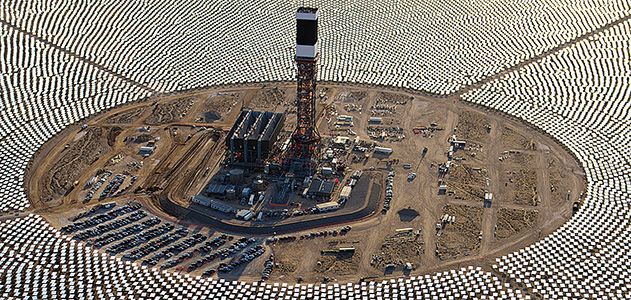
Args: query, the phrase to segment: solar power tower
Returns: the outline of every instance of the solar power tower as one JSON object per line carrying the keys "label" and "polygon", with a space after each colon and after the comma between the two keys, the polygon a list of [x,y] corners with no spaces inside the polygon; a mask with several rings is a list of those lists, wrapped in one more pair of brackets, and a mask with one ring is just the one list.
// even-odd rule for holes
{"label": "solar power tower", "polygon": [[320,136],[316,128],[316,81],[318,53],[317,46],[317,41],[318,17],[316,8],[301,7],[297,10],[296,17],[297,30],[296,37],[296,54],[295,58],[297,67],[297,94],[296,98],[297,118],[297,125],[295,130],[292,135],[290,148],[287,156],[285,160],[285,165],[291,173],[299,176],[313,173],[315,166],[315,158],[317,154],[318,145],[320,141]]}

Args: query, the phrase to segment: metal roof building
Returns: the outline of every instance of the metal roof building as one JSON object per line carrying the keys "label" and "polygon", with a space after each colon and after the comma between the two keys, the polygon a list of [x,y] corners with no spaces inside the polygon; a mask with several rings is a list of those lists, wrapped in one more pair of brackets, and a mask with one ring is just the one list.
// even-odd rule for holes
{"label": "metal roof building", "polygon": [[247,110],[242,111],[230,130],[226,139],[226,147],[228,148],[230,160],[233,163],[237,162],[254,163],[262,163],[268,156],[279,132],[282,129],[284,121],[284,113],[266,112]]}

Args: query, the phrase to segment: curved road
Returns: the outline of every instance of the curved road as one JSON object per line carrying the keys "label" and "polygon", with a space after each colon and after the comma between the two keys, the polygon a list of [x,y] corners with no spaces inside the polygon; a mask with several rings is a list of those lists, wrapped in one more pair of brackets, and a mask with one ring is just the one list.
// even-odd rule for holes
{"label": "curved road", "polygon": [[[356,191],[357,198],[365,198],[369,196],[368,203],[361,209],[347,214],[337,215],[315,219],[283,224],[268,226],[243,226],[224,222],[218,219],[188,208],[185,208],[171,201],[166,197],[160,197],[159,204],[162,209],[169,214],[175,216],[180,219],[186,219],[210,226],[218,230],[230,233],[236,233],[246,235],[266,235],[291,233],[315,228],[328,226],[357,221],[373,216],[377,212],[381,194],[381,185],[377,183],[373,183],[370,192],[366,189],[365,191]],[[369,183],[371,178],[364,177]],[[359,181],[357,187],[362,185]],[[354,200],[349,198],[349,202]]]}

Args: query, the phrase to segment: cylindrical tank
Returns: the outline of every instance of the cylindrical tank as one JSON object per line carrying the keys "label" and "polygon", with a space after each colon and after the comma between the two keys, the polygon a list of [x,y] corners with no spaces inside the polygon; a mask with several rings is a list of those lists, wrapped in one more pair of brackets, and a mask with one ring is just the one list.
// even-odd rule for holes
{"label": "cylindrical tank", "polygon": [[230,178],[230,182],[233,184],[240,184],[243,180],[244,174],[244,170],[242,169],[233,169],[229,171]]}

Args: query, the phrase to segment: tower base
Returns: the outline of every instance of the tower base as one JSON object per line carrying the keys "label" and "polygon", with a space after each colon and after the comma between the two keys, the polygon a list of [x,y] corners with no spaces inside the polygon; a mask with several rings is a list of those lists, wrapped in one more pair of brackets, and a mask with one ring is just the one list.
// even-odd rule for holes
{"label": "tower base", "polygon": [[285,171],[294,175],[294,177],[305,177],[314,174],[317,166],[317,147],[319,140],[316,140],[306,143],[293,139],[287,154],[283,162],[283,167]]}

